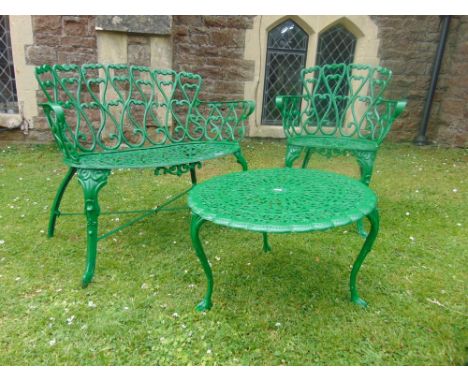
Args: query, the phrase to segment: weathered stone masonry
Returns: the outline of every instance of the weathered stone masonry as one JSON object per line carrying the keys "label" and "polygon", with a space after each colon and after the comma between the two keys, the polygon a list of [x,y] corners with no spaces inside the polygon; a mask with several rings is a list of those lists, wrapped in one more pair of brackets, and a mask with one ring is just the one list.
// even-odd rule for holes
{"label": "weathered stone masonry", "polygon": [[[253,79],[254,61],[244,59],[245,32],[253,26],[253,16],[173,16],[170,35],[172,43],[172,64],[174,69],[199,73],[204,79],[201,98],[206,100],[243,99],[245,82]],[[403,97],[408,99],[407,111],[395,122],[389,140],[409,141],[415,137],[421,121],[423,107],[429,84],[434,56],[439,39],[440,25],[439,16],[371,16],[379,30],[380,47],[379,52],[380,64],[390,68],[395,75],[387,96],[392,97]],[[441,144],[464,147],[468,145],[468,16],[453,16],[451,24],[446,49],[434,100],[428,132],[429,139]],[[34,43],[24,47],[28,65],[97,62],[96,16],[32,16]],[[151,65],[150,34],[127,33],[127,61],[132,64]],[[41,112],[33,121],[34,126],[26,141],[38,141],[52,139]],[[13,131],[10,137],[20,137],[21,133]]]}
{"label": "weathered stone masonry", "polygon": [[[402,117],[397,119],[390,134],[390,139],[402,141],[411,141],[415,136],[420,126],[424,101],[429,87],[434,57],[439,40],[440,32],[440,20],[438,16],[372,16],[373,20],[377,23],[379,30],[380,47],[379,54],[382,66],[389,67],[393,72],[394,76],[388,96],[393,97],[403,97],[408,99],[408,106]],[[428,129],[428,138],[438,143],[453,146],[464,147],[468,146],[468,16],[457,16],[452,18],[445,53],[435,94]]]}

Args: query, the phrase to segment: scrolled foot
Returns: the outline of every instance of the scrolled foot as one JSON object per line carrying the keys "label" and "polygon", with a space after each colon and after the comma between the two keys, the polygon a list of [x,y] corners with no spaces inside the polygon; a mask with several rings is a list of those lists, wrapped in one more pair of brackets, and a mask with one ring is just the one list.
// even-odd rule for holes
{"label": "scrolled foot", "polygon": [[90,283],[93,277],[93,276],[92,272],[91,274],[86,273],[83,277],[82,280],[82,288],[86,288]]}
{"label": "scrolled foot", "polygon": [[84,274],[82,279],[81,280],[81,286],[84,288],[86,288],[91,282],[94,276],[94,270],[88,269],[87,269]]}
{"label": "scrolled foot", "polygon": [[364,308],[367,308],[368,306],[367,302],[358,296],[353,296],[351,299],[353,303],[354,303]]}
{"label": "scrolled foot", "polygon": [[196,311],[201,312],[207,311],[211,309],[212,305],[212,303],[210,300],[204,299],[195,307]]}

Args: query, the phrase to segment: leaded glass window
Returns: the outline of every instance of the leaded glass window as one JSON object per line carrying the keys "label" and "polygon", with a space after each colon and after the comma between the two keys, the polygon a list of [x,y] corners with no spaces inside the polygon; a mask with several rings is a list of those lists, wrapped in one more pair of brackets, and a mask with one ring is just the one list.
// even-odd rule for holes
{"label": "leaded glass window", "polygon": [[[341,25],[337,25],[321,33],[319,37],[317,54],[316,65],[321,66],[328,64],[342,63],[349,64],[353,62],[356,43],[356,37]],[[347,102],[346,97],[349,91],[348,81],[342,81],[336,94],[344,98],[338,99],[337,104],[340,116],[345,109]],[[316,108],[319,114],[325,113],[329,101],[325,99],[321,101],[317,101]],[[335,125],[337,116],[334,112],[327,115],[328,121],[324,122],[329,125]],[[316,93],[327,92],[324,84],[320,84]],[[332,79],[329,84],[331,88],[335,88]],[[325,74],[330,75],[334,74],[332,69]]]}
{"label": "leaded glass window", "polygon": [[275,104],[275,99],[277,95],[290,95],[302,93],[302,84],[300,74],[305,65],[307,53],[308,39],[307,33],[295,23],[291,20],[287,20],[268,32],[267,52],[265,76],[262,115],[262,124],[273,125],[281,125],[281,115]]}
{"label": "leaded glass window", "polygon": [[14,69],[12,55],[11,43],[9,27],[9,20],[8,16],[0,15],[0,112],[7,113],[18,113],[18,108],[16,88]]}

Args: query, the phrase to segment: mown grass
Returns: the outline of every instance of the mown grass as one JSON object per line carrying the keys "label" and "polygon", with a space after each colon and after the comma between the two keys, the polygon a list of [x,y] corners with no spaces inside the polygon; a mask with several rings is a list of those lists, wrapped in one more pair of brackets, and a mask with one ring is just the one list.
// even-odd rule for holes
{"label": "mown grass", "polygon": [[[377,241],[360,272],[358,283],[361,295],[370,303],[366,310],[350,303],[348,288],[349,270],[363,242],[352,225],[321,233],[271,235],[272,252],[264,254],[259,234],[207,224],[202,228],[202,239],[213,267],[215,280],[214,307],[205,315],[193,310],[205,291],[205,277],[191,246],[188,232],[189,210],[160,213],[100,242],[95,281],[85,290],[80,285],[85,255],[84,217],[59,217],[55,238],[46,237],[49,208],[56,189],[66,170],[56,149],[50,146],[1,145],[0,150],[0,363],[4,365],[326,365],[461,365],[467,360],[467,201],[468,154],[461,149],[419,148],[409,145],[386,144],[382,148],[376,163],[372,186],[379,196],[381,228]],[[155,177],[151,171],[115,171],[101,194],[102,210],[150,207],[190,185],[188,177]],[[244,152],[251,168],[283,166],[284,142],[248,140],[244,144]],[[353,158],[326,159],[313,156],[310,167],[328,169],[355,176],[359,173]],[[231,157],[208,162],[199,173],[199,181],[240,168]],[[82,192],[77,182],[73,181],[63,200],[64,210],[82,211]],[[101,220],[102,233],[121,224],[127,217],[104,216]]]}

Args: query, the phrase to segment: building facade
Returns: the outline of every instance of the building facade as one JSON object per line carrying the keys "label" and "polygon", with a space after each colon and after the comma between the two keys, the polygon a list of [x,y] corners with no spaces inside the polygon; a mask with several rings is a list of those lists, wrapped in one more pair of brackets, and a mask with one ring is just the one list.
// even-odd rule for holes
{"label": "building facade", "polygon": [[[195,72],[204,77],[201,99],[212,100],[235,99],[254,99],[258,105],[249,121],[248,135],[252,137],[283,137],[279,116],[273,106],[274,94],[295,90],[297,75],[303,67],[332,62],[351,62],[385,66],[393,71],[393,79],[386,96],[409,99],[407,109],[394,125],[388,139],[396,141],[412,141],[420,128],[424,102],[428,92],[434,58],[440,36],[440,18],[435,16],[291,16],[0,16],[0,59],[4,70],[0,72],[0,130],[4,125],[0,139],[30,142],[44,142],[52,139],[42,112],[38,109],[39,91],[34,75],[34,67],[41,64],[98,62],[103,63],[127,63]],[[442,145],[468,147],[468,16],[454,16],[451,21],[445,53],[434,98],[428,130],[428,139]]]}

